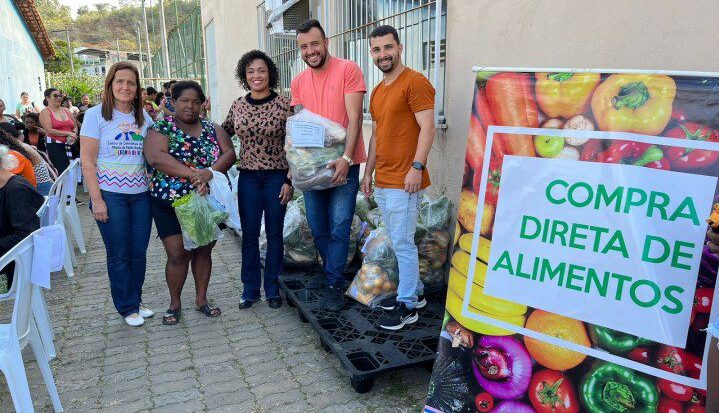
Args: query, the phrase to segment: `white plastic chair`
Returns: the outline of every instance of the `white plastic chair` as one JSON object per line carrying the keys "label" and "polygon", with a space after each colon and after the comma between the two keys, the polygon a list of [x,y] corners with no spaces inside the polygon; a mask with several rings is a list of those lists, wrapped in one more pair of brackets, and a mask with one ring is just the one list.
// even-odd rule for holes
{"label": "white plastic chair", "polygon": [[[50,189],[49,196],[55,196],[59,199],[55,224],[62,225],[68,234],[67,227],[65,223],[66,207],[67,203],[63,201],[66,199],[65,183],[67,174],[70,174],[70,168],[68,168],[57,178]],[[68,236],[64,239],[66,240],[65,251],[66,249],[64,269],[69,279],[74,276],[74,269],[75,261],[74,250]]]}
{"label": "white plastic chair", "polygon": [[[41,287],[32,283],[31,285],[33,296],[32,314],[37,326],[48,361],[56,358],[56,349],[54,345],[54,341],[55,337],[51,322],[51,319],[43,296]],[[40,220],[41,226],[48,226],[54,223],[53,217],[57,214],[58,202],[54,202],[51,197],[47,197],[37,213]],[[5,294],[0,295],[0,301],[7,301],[15,299],[16,283],[13,283]]]}
{"label": "white plastic chair", "polygon": [[80,219],[77,207],[76,200],[77,184],[82,175],[80,163],[79,159],[76,159],[71,162],[69,167],[67,168],[70,172],[66,176],[63,185],[63,190],[65,193],[67,202],[66,207],[66,218],[68,221],[74,238],[79,250],[82,254],[86,254],[86,247]]}
{"label": "white plastic chair", "polygon": [[52,372],[43,347],[34,318],[31,316],[34,297],[30,276],[32,272],[33,254],[34,246],[33,236],[29,235],[0,259],[0,269],[15,261],[14,282],[15,286],[15,297],[12,316],[10,324],[0,324],[0,370],[4,372],[16,412],[34,412],[33,405],[22,356],[22,349],[29,343],[33,351],[54,407],[55,412],[63,411]]}

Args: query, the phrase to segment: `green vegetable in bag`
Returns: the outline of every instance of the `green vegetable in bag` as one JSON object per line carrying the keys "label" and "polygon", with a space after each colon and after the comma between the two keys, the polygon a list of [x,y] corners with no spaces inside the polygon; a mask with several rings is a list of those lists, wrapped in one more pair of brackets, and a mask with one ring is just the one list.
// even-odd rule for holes
{"label": "green vegetable in bag", "polygon": [[427,198],[423,199],[421,203],[419,217],[419,222],[423,224],[429,230],[445,229],[448,225],[451,213],[451,202],[445,195],[435,200],[430,200]]}
{"label": "green vegetable in bag", "polygon": [[173,207],[182,230],[185,250],[189,250],[205,246],[218,239],[221,233],[218,224],[223,222],[229,217],[229,213],[218,207],[217,202],[211,203],[207,196],[199,196],[196,192],[192,192],[173,202]]}

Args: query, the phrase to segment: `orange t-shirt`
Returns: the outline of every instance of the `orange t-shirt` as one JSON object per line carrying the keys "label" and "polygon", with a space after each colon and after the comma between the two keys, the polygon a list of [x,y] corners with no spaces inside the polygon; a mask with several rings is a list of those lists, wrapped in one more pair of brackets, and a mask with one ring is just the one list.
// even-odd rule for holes
{"label": "orange t-shirt", "polygon": [[11,150],[10,149],[9,154],[15,157],[18,162],[18,166],[10,171],[12,173],[16,175],[20,175],[26,179],[32,186],[37,187],[36,177],[32,163],[28,159],[18,152]]}
{"label": "orange t-shirt", "polygon": [[[347,113],[345,102],[345,95],[353,93],[366,93],[366,87],[361,69],[355,62],[328,55],[329,62],[327,69],[318,75],[309,67],[291,80],[291,106],[301,105],[309,111],[338,123],[347,129],[349,122],[349,117]],[[358,164],[366,161],[367,157],[363,139],[361,124],[359,134],[353,155],[353,164]]]}
{"label": "orange t-shirt", "polygon": [[[370,110],[373,120],[377,124],[375,137],[376,151],[375,182],[377,187],[403,189],[404,185],[404,180],[412,165],[418,144],[420,129],[415,117],[415,113],[434,108],[435,89],[423,74],[406,67],[391,84],[386,86],[383,80],[374,88],[370,100]],[[425,167],[422,180],[422,190],[430,185],[429,173]]]}

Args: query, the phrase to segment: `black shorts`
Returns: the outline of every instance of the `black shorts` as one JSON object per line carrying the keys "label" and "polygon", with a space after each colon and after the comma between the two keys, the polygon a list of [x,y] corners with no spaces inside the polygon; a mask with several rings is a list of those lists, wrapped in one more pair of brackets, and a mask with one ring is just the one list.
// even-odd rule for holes
{"label": "black shorts", "polygon": [[175,235],[182,234],[181,228],[173,207],[172,206],[172,201],[160,199],[153,196],[151,196],[151,206],[152,216],[160,239]]}

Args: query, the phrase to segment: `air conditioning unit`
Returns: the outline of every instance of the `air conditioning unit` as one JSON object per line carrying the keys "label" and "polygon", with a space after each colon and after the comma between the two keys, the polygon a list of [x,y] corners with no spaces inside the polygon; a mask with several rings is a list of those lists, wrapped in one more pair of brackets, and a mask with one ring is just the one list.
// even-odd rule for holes
{"label": "air conditioning unit", "polygon": [[300,24],[310,18],[310,7],[309,0],[275,0],[266,2],[266,6],[272,9],[268,19],[267,29],[272,34],[292,32],[296,31]]}

